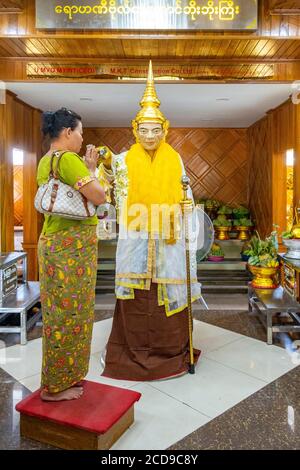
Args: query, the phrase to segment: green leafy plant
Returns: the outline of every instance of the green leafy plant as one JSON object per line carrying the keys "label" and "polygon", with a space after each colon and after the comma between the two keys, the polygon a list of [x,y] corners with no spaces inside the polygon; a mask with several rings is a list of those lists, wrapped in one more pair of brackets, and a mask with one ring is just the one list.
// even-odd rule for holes
{"label": "green leafy plant", "polygon": [[291,234],[291,230],[287,231],[282,232],[282,234],[281,235],[283,239],[292,239],[293,237],[292,232]]}
{"label": "green leafy plant", "polygon": [[232,214],[233,212],[234,217],[238,219],[242,219],[246,218],[246,216],[250,214],[249,209],[243,206],[239,206],[239,207],[233,209]]}
{"label": "green leafy plant", "polygon": [[221,214],[215,219],[214,218],[213,224],[214,226],[219,227],[231,227],[231,221],[227,219],[225,215]]}
{"label": "green leafy plant", "polygon": [[251,249],[251,245],[249,240],[248,240],[244,242],[242,247],[241,252],[243,254],[247,254],[247,251]]}
{"label": "green leafy plant", "polygon": [[224,253],[220,245],[213,243],[213,244],[209,253],[209,256],[215,256],[224,257]]}
{"label": "green leafy plant", "polygon": [[217,209],[219,208],[221,204],[220,201],[213,199],[207,199],[205,202],[205,208],[210,209]]}
{"label": "green leafy plant", "polygon": [[205,199],[201,199],[201,198],[199,199],[195,199],[195,204],[200,204],[204,206],[205,207],[206,200]]}
{"label": "green leafy plant", "polygon": [[266,237],[265,240],[261,240],[259,235],[256,231],[256,235],[253,236],[249,242],[249,248],[244,251],[244,254],[248,255],[249,257],[248,261],[249,265],[261,267],[277,267],[279,264],[277,258],[277,247],[276,232],[272,232],[270,236]]}
{"label": "green leafy plant", "polygon": [[233,225],[235,226],[248,227],[252,227],[253,225],[253,221],[252,223],[251,219],[243,218],[239,219],[235,219],[233,222]]}
{"label": "green leafy plant", "polygon": [[218,210],[218,214],[225,215],[231,215],[232,213],[232,208],[230,208],[230,207],[226,205],[222,205]]}

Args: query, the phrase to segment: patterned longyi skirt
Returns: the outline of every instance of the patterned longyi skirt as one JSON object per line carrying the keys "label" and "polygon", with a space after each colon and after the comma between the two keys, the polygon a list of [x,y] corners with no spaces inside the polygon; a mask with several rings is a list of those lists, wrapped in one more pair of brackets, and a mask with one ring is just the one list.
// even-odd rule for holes
{"label": "patterned longyi skirt", "polygon": [[97,264],[97,242],[95,226],[80,225],[64,231],[60,231],[50,235],[41,235],[38,248],[42,312],[43,318],[43,347],[42,378],[41,385],[44,390],[50,393],[58,393],[70,387],[85,377],[88,371],[93,324],[94,318],[95,288]]}

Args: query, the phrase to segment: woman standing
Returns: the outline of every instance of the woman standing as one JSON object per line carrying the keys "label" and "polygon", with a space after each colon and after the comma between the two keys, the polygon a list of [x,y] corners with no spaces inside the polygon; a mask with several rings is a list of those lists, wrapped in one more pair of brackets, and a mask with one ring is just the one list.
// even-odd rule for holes
{"label": "woman standing", "polygon": [[[79,398],[83,394],[82,380],[88,372],[94,313],[95,287],[97,264],[96,216],[83,220],[72,220],[53,215],[45,215],[45,220],[39,242],[38,249],[43,320],[43,354],[41,392],[41,399],[48,401],[70,400]],[[52,154],[62,155],[59,162],[58,171],[60,180],[81,192],[88,200],[97,205],[105,203],[105,193],[95,176],[97,154],[94,147],[89,147],[84,160],[77,154],[80,150],[83,142],[81,117],[64,107],[53,113],[48,112],[43,114],[43,135],[49,137],[51,144],[49,150],[39,163],[37,178],[39,186],[48,181]],[[53,166],[56,167],[58,158],[56,155],[53,160]]]}

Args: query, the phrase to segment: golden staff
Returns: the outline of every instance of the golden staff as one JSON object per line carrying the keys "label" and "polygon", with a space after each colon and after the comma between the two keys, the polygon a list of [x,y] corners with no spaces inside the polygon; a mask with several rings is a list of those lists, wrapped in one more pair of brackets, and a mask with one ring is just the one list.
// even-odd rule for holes
{"label": "golden staff", "polygon": [[181,181],[183,189],[184,195],[183,199],[180,203],[183,215],[184,223],[185,242],[186,250],[186,279],[187,293],[188,315],[189,339],[190,360],[189,369],[189,374],[194,374],[195,372],[194,358],[193,341],[193,336],[192,338],[193,330],[192,303],[191,298],[191,288],[190,265],[189,238],[189,224],[188,217],[189,211],[185,209],[187,209],[187,202],[192,203],[192,200],[188,197],[187,193],[190,181],[190,180],[185,174]]}

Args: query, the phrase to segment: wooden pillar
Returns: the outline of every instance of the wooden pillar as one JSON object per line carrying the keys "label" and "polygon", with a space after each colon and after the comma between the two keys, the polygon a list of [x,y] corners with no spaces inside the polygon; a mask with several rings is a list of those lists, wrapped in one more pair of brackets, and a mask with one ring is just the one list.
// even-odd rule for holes
{"label": "wooden pillar", "polygon": [[[278,113],[273,111],[269,113],[269,141],[272,165],[272,224],[279,225],[278,232],[279,234],[286,230],[286,225],[287,221],[286,217],[287,197],[287,176],[286,157],[285,152],[282,151],[281,146],[281,136],[283,131],[281,127],[283,124],[281,117]],[[271,226],[270,231],[275,227]]]}
{"label": "wooden pillar", "polygon": [[39,110],[31,110],[31,120],[29,132],[30,132],[30,141],[25,153],[23,172],[24,184],[24,190],[23,199],[24,203],[23,216],[23,249],[28,253],[28,280],[38,280],[37,245],[39,236],[41,229],[41,216],[34,207],[34,199],[37,188],[36,177],[38,162],[41,156],[40,118],[41,114]]}
{"label": "wooden pillar", "polygon": [[300,104],[294,104],[294,109],[295,134],[294,140],[295,142],[295,148],[294,175],[294,207],[300,207]]}
{"label": "wooden pillar", "polygon": [[6,93],[5,98],[5,103],[0,104],[0,251],[5,252],[14,251],[14,223],[13,178],[13,156],[12,158],[14,120],[13,107],[13,102],[14,98],[10,94]]}

